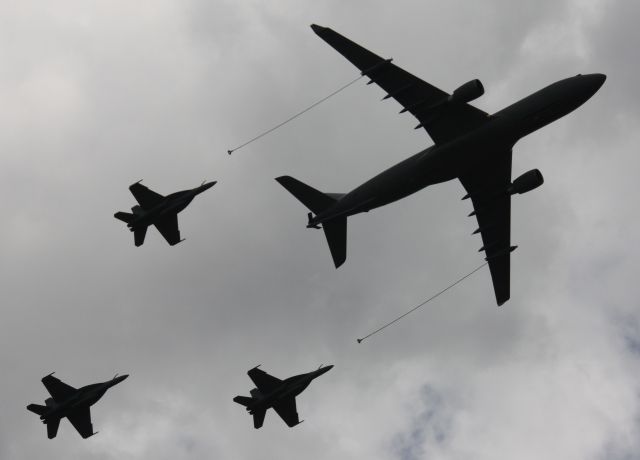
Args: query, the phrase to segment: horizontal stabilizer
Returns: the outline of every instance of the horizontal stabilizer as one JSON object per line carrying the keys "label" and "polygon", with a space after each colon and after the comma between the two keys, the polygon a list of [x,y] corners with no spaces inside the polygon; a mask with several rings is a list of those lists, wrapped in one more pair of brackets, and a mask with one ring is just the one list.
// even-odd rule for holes
{"label": "horizontal stabilizer", "polygon": [[347,241],[347,217],[340,217],[335,219],[323,222],[322,226],[330,249],[334,264],[336,268],[340,267],[346,260]]}
{"label": "horizontal stabilizer", "polygon": [[136,247],[141,246],[144,242],[147,230],[148,227],[144,226],[145,227],[140,227],[135,229],[134,232],[134,239],[135,245]]}
{"label": "horizontal stabilizer", "polygon": [[309,186],[289,176],[282,176],[275,179],[284,187],[284,188],[292,194],[308,208],[314,213],[318,214],[335,204],[336,199]]}
{"label": "horizontal stabilizer", "polygon": [[262,410],[255,412],[253,415],[254,424],[254,428],[258,429],[261,428],[264,422],[265,417],[266,413],[266,410]]}
{"label": "horizontal stabilizer", "polygon": [[237,396],[233,398],[233,401],[237,403],[246,407],[250,405],[253,401],[253,398],[244,396]]}
{"label": "horizontal stabilizer", "polygon": [[129,224],[133,222],[135,218],[134,214],[129,213],[125,212],[115,212],[114,217]]}
{"label": "horizontal stabilizer", "polygon": [[36,404],[30,404],[25,408],[30,411],[38,415],[43,415],[50,409],[45,406]]}
{"label": "horizontal stabilizer", "polygon": [[60,420],[59,418],[55,418],[55,419],[48,421],[46,425],[47,427],[47,434],[49,439],[52,439],[56,437],[59,426]]}

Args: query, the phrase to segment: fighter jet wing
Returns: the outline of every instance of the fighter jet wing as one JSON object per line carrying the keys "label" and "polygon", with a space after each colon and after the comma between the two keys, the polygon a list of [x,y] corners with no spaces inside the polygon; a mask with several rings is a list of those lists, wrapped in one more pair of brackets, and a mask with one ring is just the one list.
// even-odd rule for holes
{"label": "fighter jet wing", "polygon": [[142,208],[147,209],[152,208],[160,202],[164,197],[164,196],[153,191],[138,182],[129,187],[130,191],[133,195]]}
{"label": "fighter jet wing", "polygon": [[289,427],[292,427],[300,423],[298,415],[296,408],[296,402],[294,397],[288,397],[279,401],[273,405],[273,408]]}
{"label": "fighter jet wing", "polygon": [[481,250],[485,252],[493,283],[497,304],[502,306],[510,297],[510,254],[515,247],[510,246],[510,219],[511,197],[507,190],[511,183],[511,165],[512,161],[511,149],[492,156],[492,160],[474,169],[472,173],[460,176],[460,180],[472,201],[479,228],[475,231],[481,233],[483,244]]}
{"label": "fighter jet wing", "polygon": [[278,387],[283,381],[267,373],[256,367],[248,371],[248,375],[254,383],[258,389],[263,395],[268,393],[272,391]]}
{"label": "fighter jet wing", "polygon": [[88,438],[94,434],[92,425],[91,420],[90,410],[89,406],[85,406],[87,407],[77,409],[70,413],[67,417],[68,419],[74,427],[83,438]]}
{"label": "fighter jet wing", "polygon": [[162,219],[154,224],[155,226],[165,239],[170,245],[174,245],[180,242],[181,240],[180,234],[178,226],[178,218],[177,213],[169,216]]}
{"label": "fighter jet wing", "polygon": [[329,28],[319,26],[314,24],[312,28],[316,34],[334,48],[361,71],[367,77],[387,92],[385,99],[392,97],[403,106],[402,112],[408,111],[414,115],[420,123],[416,128],[424,127],[435,143],[440,144],[452,139],[485,123],[488,118],[488,114],[466,103],[442,104],[450,95],[391,63],[391,59],[384,59]]}
{"label": "fighter jet wing", "polygon": [[73,387],[63,382],[57,378],[50,374],[44,377],[42,381],[47,390],[56,402],[59,402],[64,400],[75,394],[77,390]]}

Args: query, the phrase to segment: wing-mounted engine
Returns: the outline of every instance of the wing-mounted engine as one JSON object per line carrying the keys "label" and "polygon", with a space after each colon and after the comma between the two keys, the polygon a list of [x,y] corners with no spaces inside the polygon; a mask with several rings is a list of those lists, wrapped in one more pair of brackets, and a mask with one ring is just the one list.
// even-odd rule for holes
{"label": "wing-mounted engine", "polygon": [[[431,105],[424,110],[427,114],[422,116],[421,121],[414,129],[419,129],[434,122],[447,113],[449,109],[455,106],[475,100],[484,94],[484,88],[480,80],[474,79],[460,86],[450,95],[442,99]],[[404,108],[400,113],[410,110],[422,105],[424,102],[418,102],[412,106]]]}
{"label": "wing-mounted engine", "polygon": [[522,194],[528,192],[538,187],[543,184],[544,180],[542,174],[538,169],[534,169],[524,173],[514,180],[511,185],[507,190],[510,195],[517,194],[515,193]]}
{"label": "wing-mounted engine", "polygon": [[451,103],[466,103],[474,100],[478,98],[484,94],[484,88],[482,84],[479,79],[474,79],[464,84],[459,87],[448,97],[446,102]]}

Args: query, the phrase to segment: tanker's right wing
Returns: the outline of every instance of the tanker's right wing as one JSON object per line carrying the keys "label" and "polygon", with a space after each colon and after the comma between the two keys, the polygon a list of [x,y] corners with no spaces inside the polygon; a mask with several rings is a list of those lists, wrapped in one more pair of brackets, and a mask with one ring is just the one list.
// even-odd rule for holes
{"label": "tanker's right wing", "polygon": [[310,26],[316,34],[335,49],[353,64],[374,83],[378,85],[388,93],[383,99],[393,98],[403,106],[401,113],[408,111],[414,115],[420,122],[416,129],[422,127],[426,130],[436,144],[444,143],[478,127],[485,123],[489,115],[483,111],[464,102],[448,102],[449,94],[426,82],[397,66],[391,63],[391,59],[384,59],[329,28],[315,25]]}

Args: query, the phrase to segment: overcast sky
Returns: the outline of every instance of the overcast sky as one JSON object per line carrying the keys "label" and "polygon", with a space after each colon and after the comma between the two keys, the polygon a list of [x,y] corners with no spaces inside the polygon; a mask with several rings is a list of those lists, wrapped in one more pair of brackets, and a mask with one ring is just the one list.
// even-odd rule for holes
{"label": "overcast sky", "polygon": [[[635,0],[351,1],[250,0],[58,1],[0,1],[0,248],[1,319],[0,324],[0,459],[270,459],[640,460],[640,320],[638,171],[640,166],[639,3]],[[557,80],[580,73],[602,72],[609,76],[603,88],[579,110],[522,140],[514,149],[513,176],[537,167],[544,173],[545,185],[513,200],[512,299],[498,309],[486,268],[397,325],[359,345],[357,339],[483,263],[470,206],[458,181],[430,187],[398,203],[349,219],[348,262],[335,271],[322,232],[305,229],[307,210],[272,179],[287,173],[325,192],[347,192],[380,171],[432,144],[428,136],[393,100],[379,102],[385,92],[362,81],[292,123],[229,157],[225,152],[358,76],[356,68],[310,31],[310,23],[328,26],[448,92],[474,77],[482,80],[487,93],[473,104],[491,113]],[[136,204],[126,188],[138,179],[163,195],[216,179],[219,184],[200,196],[179,217],[184,242],[172,248],[151,228],[144,246],[135,249],[131,233],[112,214]],[[74,387],[108,379],[118,372],[132,374],[92,408],[95,437],[83,441],[66,420],[51,442],[39,420],[24,407],[48,397],[39,379],[51,372]],[[297,399],[302,425],[290,429],[271,411],[260,431],[233,398],[253,387],[245,371],[256,365],[281,378],[316,369],[321,363],[336,365]]]}

